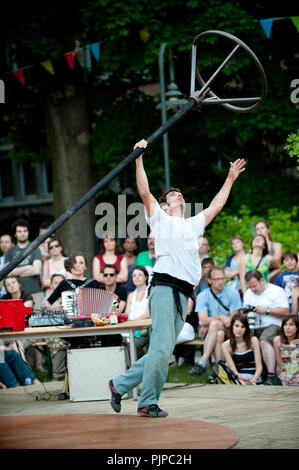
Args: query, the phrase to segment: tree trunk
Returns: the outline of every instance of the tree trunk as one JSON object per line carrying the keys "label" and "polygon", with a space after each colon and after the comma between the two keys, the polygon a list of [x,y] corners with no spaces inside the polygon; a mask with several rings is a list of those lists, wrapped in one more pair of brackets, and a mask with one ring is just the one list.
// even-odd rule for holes
{"label": "tree trunk", "polygon": [[[55,219],[68,209],[93,186],[91,171],[90,123],[88,114],[86,93],[83,81],[65,83],[58,89],[52,90],[46,101],[46,126],[47,138],[52,158],[54,209]],[[59,229],[56,234],[62,241],[65,251],[69,255],[76,251],[81,251],[86,254],[89,262],[89,268],[86,274],[91,276],[91,266],[95,248],[94,215],[95,201],[91,201],[84,206]]]}

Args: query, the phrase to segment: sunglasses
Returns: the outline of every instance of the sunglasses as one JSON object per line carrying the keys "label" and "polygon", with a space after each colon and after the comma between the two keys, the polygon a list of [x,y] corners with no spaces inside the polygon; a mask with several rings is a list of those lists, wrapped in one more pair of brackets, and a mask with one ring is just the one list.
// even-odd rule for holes
{"label": "sunglasses", "polygon": [[56,247],[60,247],[60,245],[58,244],[54,244],[56,245],[52,245],[48,248],[51,249],[52,249]]}
{"label": "sunglasses", "polygon": [[107,276],[114,277],[115,276],[115,272],[114,274],[112,273],[106,273],[102,275],[105,277],[109,277]]}

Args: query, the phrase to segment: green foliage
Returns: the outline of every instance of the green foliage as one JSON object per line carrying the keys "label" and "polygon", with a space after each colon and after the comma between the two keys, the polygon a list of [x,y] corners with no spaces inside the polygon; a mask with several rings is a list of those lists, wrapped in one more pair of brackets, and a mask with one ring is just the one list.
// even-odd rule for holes
{"label": "green foliage", "polygon": [[297,168],[299,171],[299,128],[296,133],[293,133],[289,135],[287,139],[287,143],[285,147],[289,152],[290,157],[296,157],[297,159]]}
{"label": "green foliage", "polygon": [[261,219],[266,219],[270,229],[270,233],[273,241],[282,243],[283,251],[291,250],[299,253],[299,222],[298,220],[299,206],[294,206],[287,210],[279,210],[274,207],[263,213],[258,211],[253,212],[247,207],[242,205],[236,214],[231,214],[224,210],[218,215],[210,227],[206,230],[205,235],[208,239],[211,247],[210,255],[214,258],[218,265],[223,266],[226,261],[228,256],[233,252],[231,246],[230,240],[232,236],[239,235],[244,239],[246,251],[250,249],[251,241],[255,233],[255,222]]}

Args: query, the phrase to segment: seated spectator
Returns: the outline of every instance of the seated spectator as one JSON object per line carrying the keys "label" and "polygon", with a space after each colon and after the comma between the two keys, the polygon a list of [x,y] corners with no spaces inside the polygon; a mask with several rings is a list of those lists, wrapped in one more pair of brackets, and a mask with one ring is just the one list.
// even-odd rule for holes
{"label": "seated spectator", "polygon": [[133,269],[136,265],[136,260],[137,256],[136,253],[138,249],[138,246],[137,239],[127,236],[124,241],[123,246],[125,251],[124,256],[126,260],[128,269],[128,280],[124,283],[122,285],[125,289],[128,295],[129,293],[134,291],[135,287],[132,281],[132,273]]}
{"label": "seated spectator", "polygon": [[[13,240],[11,235],[7,234],[4,234],[0,236],[0,250],[3,254],[0,258],[0,271],[4,268],[5,262],[5,254],[8,250],[14,246]],[[6,295],[6,292],[3,281],[1,281],[0,288],[0,299],[5,293]]]}
{"label": "seated spectator", "polygon": [[63,253],[63,248],[60,240],[52,236],[48,244],[48,249],[50,255],[48,259],[44,261],[43,267],[43,271],[42,284],[44,290],[46,290],[46,297],[50,296],[51,290],[51,278],[53,274],[57,274],[62,275],[65,279],[67,276],[67,272],[64,265],[64,260],[68,258],[62,255],[62,251]]}
{"label": "seated spectator", "polygon": [[239,265],[242,258],[247,254],[244,249],[245,243],[241,236],[236,235],[231,238],[231,245],[234,253],[229,256],[224,267],[225,277],[230,280],[226,285],[233,288],[237,290],[241,293],[241,288],[239,274]]}
{"label": "seated spectator", "polygon": [[275,337],[273,342],[276,360],[276,372],[283,385],[292,386],[299,386],[299,319],[298,315],[293,315],[291,314],[284,317],[278,336]]}
{"label": "seated spectator", "polygon": [[52,304],[61,298],[62,292],[69,290],[73,290],[79,287],[100,288],[100,284],[94,279],[86,279],[85,272],[88,266],[87,258],[85,254],[80,252],[75,252],[69,257],[64,261],[66,271],[70,274],[69,278],[61,281],[56,288],[48,298],[49,299],[44,300],[43,307],[46,308],[51,308]]}
{"label": "seated spectator", "polygon": [[298,259],[297,254],[292,251],[285,251],[282,256],[282,262],[286,270],[278,274],[275,280],[275,285],[282,287],[285,291],[289,300],[289,311],[292,312],[292,299],[293,291],[299,284],[299,276],[297,267]]}
{"label": "seated spectator", "polygon": [[208,288],[209,288],[209,283],[208,281],[210,269],[215,266],[215,264],[212,258],[206,257],[208,258],[204,258],[201,262],[202,270],[202,274],[201,279],[198,286],[197,285],[195,289],[197,290],[196,294],[197,294]]}
{"label": "seated spectator", "polygon": [[[132,293],[130,293],[127,299],[126,309],[125,310],[128,315],[128,320],[145,319],[150,318],[148,306],[147,287],[148,280],[149,276],[148,272],[146,268],[142,266],[135,266],[132,273],[132,278],[135,289]],[[137,359],[141,358],[145,353],[144,348],[148,346],[149,342],[148,329],[147,328],[134,332],[136,349]]]}
{"label": "seated spectator", "polygon": [[225,361],[227,365],[235,374],[242,385],[262,383],[262,379],[261,376],[263,368],[260,346],[257,336],[251,336],[249,325],[246,315],[238,313],[233,316],[231,321],[229,339],[222,344],[222,349]]}
{"label": "seated spectator", "polygon": [[137,255],[136,264],[138,266],[145,266],[148,271],[150,276],[151,276],[155,262],[156,258],[155,257],[155,240],[152,232],[150,232],[148,236],[147,241],[148,250],[144,251],[142,251]]}
{"label": "seated spectator", "polygon": [[255,307],[256,318],[255,329],[256,336],[259,338],[264,362],[267,368],[268,375],[264,385],[280,385],[280,381],[275,374],[275,355],[273,347],[273,342],[274,338],[279,332],[283,318],[289,313],[289,308],[288,299],[284,290],[280,287],[270,283],[266,283],[261,273],[255,269],[246,273],[245,279],[249,288],[245,293],[244,298],[244,306],[250,305]]}
{"label": "seated spectator", "polygon": [[107,235],[101,239],[101,245],[100,254],[95,256],[93,260],[93,266],[92,268],[93,278],[103,285],[105,284],[104,282],[103,269],[107,264],[111,265],[115,265],[118,273],[116,281],[118,283],[125,283],[128,279],[128,268],[127,264],[126,259],[121,253],[121,247],[118,238],[111,234],[112,235]]}
{"label": "seated spectator", "polygon": [[298,303],[299,297],[299,286],[293,290],[292,299],[292,314],[295,315],[299,315],[299,301]]}
{"label": "seated spectator", "polygon": [[268,250],[269,255],[272,256],[272,260],[270,263],[270,267],[269,281],[273,282],[278,273],[281,271],[280,263],[281,263],[282,250],[282,246],[280,242],[273,242],[270,233],[270,229],[267,222],[263,219],[255,222],[255,227],[256,235],[263,235],[266,239]]}
{"label": "seated spectator", "polygon": [[246,254],[241,258],[239,266],[239,271],[240,283],[243,296],[246,291],[246,287],[245,276],[246,272],[252,270],[258,270],[263,276],[266,283],[268,282],[269,278],[269,267],[271,262],[273,265],[273,256],[268,254],[268,249],[266,240],[263,235],[257,235],[252,239],[250,253]]}
{"label": "seated spectator", "polygon": [[16,387],[20,384],[21,385],[26,385],[26,379],[30,379],[32,384],[38,384],[40,383],[29,366],[28,365],[15,350],[9,350],[6,346],[1,346],[1,353],[4,354],[4,362],[0,362],[0,388],[11,388]]}
{"label": "seated spectator", "polygon": [[232,316],[240,309],[242,305],[239,293],[235,290],[224,285],[224,271],[221,267],[214,266],[209,273],[208,280],[210,287],[199,293],[196,304],[195,310],[198,314],[199,320],[202,326],[202,330],[205,335],[203,354],[199,363],[192,368],[188,373],[193,376],[199,378],[205,373],[211,355],[214,353],[216,362],[222,359],[222,350],[221,346],[228,333]]}

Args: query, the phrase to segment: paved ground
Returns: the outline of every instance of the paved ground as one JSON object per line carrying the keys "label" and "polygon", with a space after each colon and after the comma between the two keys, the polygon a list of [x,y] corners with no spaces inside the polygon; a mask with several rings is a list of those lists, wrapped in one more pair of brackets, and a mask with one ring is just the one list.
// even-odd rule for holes
{"label": "paved ground", "polygon": [[[237,432],[240,437],[239,442],[234,449],[299,449],[299,387],[265,386],[203,385],[194,384],[190,385],[169,383],[165,385],[159,404],[161,408],[167,410],[171,418],[185,418],[219,424],[226,426]],[[34,385],[27,387],[18,387],[14,389],[0,390],[0,415],[56,414],[83,413],[102,414],[113,413],[110,407],[109,401],[75,402],[68,400],[58,400],[58,395],[62,390],[62,382],[49,382],[42,385]],[[122,413],[131,415],[136,413],[137,403],[131,398],[122,401]]]}

